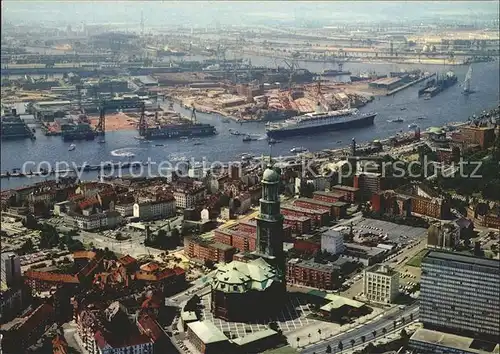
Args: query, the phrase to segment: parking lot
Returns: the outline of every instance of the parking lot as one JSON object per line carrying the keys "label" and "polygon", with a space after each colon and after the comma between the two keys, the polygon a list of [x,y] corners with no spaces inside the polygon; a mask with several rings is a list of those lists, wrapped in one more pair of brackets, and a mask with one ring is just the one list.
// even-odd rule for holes
{"label": "parking lot", "polygon": [[355,233],[359,231],[363,233],[370,233],[386,235],[388,236],[387,241],[394,242],[400,245],[408,244],[413,241],[418,240],[428,231],[423,228],[401,225],[384,221],[372,219],[361,218],[353,223],[353,230]]}
{"label": "parking lot", "polygon": [[210,293],[206,296],[202,297],[202,303],[204,307],[202,315],[204,320],[208,320],[214,323],[216,327],[226,334],[226,336],[233,338],[241,337],[262,330],[267,329],[269,322],[275,321],[284,334],[291,332],[318,321],[316,321],[305,317],[311,313],[307,304],[304,300],[301,301],[298,296],[292,294],[288,294],[288,299],[287,304],[278,316],[250,323],[228,322],[214,317],[210,310]]}

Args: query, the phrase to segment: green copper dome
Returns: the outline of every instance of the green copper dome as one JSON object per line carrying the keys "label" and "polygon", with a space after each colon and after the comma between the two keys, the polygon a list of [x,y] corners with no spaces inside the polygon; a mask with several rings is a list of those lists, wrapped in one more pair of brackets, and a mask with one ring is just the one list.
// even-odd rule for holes
{"label": "green copper dome", "polygon": [[263,177],[263,181],[268,182],[278,182],[280,179],[278,172],[269,167],[264,171]]}

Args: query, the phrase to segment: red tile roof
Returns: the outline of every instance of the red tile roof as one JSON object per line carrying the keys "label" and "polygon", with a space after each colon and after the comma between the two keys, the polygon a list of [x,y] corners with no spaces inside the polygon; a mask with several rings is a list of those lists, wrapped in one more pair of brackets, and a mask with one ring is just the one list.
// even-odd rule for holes
{"label": "red tile roof", "polygon": [[129,255],[126,255],[122,257],[117,260],[123,265],[126,266],[131,264],[137,262],[137,260]]}
{"label": "red tile roof", "polygon": [[83,210],[91,206],[99,204],[98,198],[95,196],[93,197],[91,197],[84,200],[79,203],[78,204],[79,209],[82,210]]}
{"label": "red tile roof", "polygon": [[95,252],[91,251],[77,251],[73,253],[73,258],[76,259],[84,258],[85,259],[91,259],[95,258],[96,254]]}
{"label": "red tile roof", "polygon": [[68,283],[78,284],[79,282],[78,278],[74,275],[68,274],[62,274],[47,272],[43,272],[32,270],[27,270],[23,275],[29,279],[32,279],[51,282],[55,282]]}
{"label": "red tile roof", "polygon": [[138,320],[138,324],[139,330],[143,333],[147,335],[155,342],[162,338],[165,334],[155,319],[150,316],[146,313],[140,313]]}

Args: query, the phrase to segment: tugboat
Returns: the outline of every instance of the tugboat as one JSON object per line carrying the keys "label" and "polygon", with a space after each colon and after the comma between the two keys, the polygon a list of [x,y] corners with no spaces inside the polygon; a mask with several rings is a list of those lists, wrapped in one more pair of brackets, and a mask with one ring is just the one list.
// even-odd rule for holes
{"label": "tugboat", "polygon": [[247,153],[245,153],[241,155],[241,160],[246,161],[253,159],[254,155]]}
{"label": "tugboat", "polygon": [[68,149],[68,151],[72,151],[76,149],[76,145],[75,144],[71,144]]}
{"label": "tugboat", "polygon": [[249,135],[246,135],[246,136],[242,138],[243,142],[249,142],[255,140],[257,140]]}
{"label": "tugboat", "polygon": [[239,132],[239,131],[231,129],[229,129],[229,131],[231,135],[235,135],[238,136],[243,134]]}

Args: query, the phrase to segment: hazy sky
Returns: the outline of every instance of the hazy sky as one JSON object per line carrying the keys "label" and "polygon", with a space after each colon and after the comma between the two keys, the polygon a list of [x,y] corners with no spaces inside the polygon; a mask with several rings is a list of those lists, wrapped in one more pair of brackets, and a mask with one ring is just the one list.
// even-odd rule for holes
{"label": "hazy sky", "polygon": [[85,1],[79,0],[57,1],[32,1],[2,0],[2,16],[7,21],[13,23],[44,23],[48,24],[75,25],[84,23],[118,23],[139,24],[141,11],[143,12],[146,25],[157,26],[172,24],[178,25],[199,26],[213,25],[216,21],[223,24],[251,23],[258,20],[266,19],[270,21],[291,19],[331,21],[340,20],[395,20],[416,19],[443,16],[449,18],[457,16],[483,17],[489,15],[498,17],[499,6],[497,1],[470,1],[466,2],[456,1],[441,2],[433,1],[419,1],[399,2],[393,1],[341,2],[333,1],[329,2],[267,1],[260,2],[254,1],[183,1]]}

